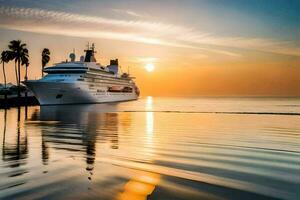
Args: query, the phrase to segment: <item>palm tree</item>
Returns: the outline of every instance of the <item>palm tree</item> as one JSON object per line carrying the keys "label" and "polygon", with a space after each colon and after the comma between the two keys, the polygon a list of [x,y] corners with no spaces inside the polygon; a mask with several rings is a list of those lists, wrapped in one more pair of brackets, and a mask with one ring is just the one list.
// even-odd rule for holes
{"label": "palm tree", "polygon": [[[10,50],[10,53],[12,57],[15,61],[15,68],[17,81],[18,89],[18,97],[22,96],[20,94],[21,72],[20,67],[21,66],[21,62],[24,58],[25,56],[28,60],[28,50],[25,43],[22,44],[21,40],[12,40],[14,41],[10,41],[10,43],[8,46]],[[18,67],[16,70],[16,63]]]}
{"label": "palm tree", "polygon": [[[22,57],[21,62],[22,67],[24,64],[25,66],[25,71],[26,69],[25,74],[24,80],[27,81],[28,79],[28,71],[29,61],[28,57]],[[27,120],[27,105],[28,101],[27,97],[28,99],[28,93],[26,88],[25,93],[25,117]]]}
{"label": "palm tree", "polygon": [[43,76],[43,72],[44,68],[50,60],[50,50],[48,48],[44,48],[42,52],[42,78]]}
{"label": "palm tree", "polygon": [[9,51],[2,51],[0,61],[1,59],[1,61],[3,65],[3,69],[4,85],[5,89],[4,92],[5,106],[8,106],[6,105],[7,103],[7,99],[8,91],[6,89],[7,82],[6,79],[5,64],[6,63],[8,63],[11,59],[12,61],[11,53],[10,55]]}
{"label": "palm tree", "polygon": [[2,51],[1,56],[1,58],[0,58],[3,65],[3,69],[4,85],[6,89],[6,82],[7,84],[6,80],[5,65],[5,63],[8,63],[11,59],[10,60],[10,55],[8,51]]}
{"label": "palm tree", "polygon": [[21,64],[22,66],[25,65],[25,75],[24,80],[27,81],[28,79],[28,71],[29,61],[28,57],[23,57],[21,61]]}

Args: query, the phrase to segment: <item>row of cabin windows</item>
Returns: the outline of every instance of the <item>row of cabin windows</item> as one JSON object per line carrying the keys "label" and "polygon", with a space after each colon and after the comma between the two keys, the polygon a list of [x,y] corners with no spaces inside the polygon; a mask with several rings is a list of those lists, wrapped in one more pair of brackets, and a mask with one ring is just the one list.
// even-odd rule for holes
{"label": "row of cabin windows", "polygon": [[107,92],[114,93],[132,93],[133,91],[134,90],[130,87],[125,87],[121,89],[114,89],[111,87],[109,87],[107,91],[105,90],[103,90],[97,89],[98,94],[99,93],[103,93]]}

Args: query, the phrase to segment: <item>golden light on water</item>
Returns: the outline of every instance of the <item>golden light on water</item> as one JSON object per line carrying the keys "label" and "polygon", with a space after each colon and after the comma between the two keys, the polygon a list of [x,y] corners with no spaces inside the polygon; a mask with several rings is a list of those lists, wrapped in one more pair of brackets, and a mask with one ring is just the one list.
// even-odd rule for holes
{"label": "golden light on water", "polygon": [[[160,175],[152,172],[140,171],[127,182],[124,186],[124,190],[118,195],[117,199],[120,200],[130,199],[135,200],[146,200],[149,195],[152,194],[156,187],[160,181]],[[153,143],[154,125],[153,101],[152,96],[147,96],[145,104],[146,113],[145,111],[146,116],[145,121],[145,143],[144,147],[145,151],[145,155],[147,155],[148,159],[152,160],[154,153]]]}
{"label": "golden light on water", "polygon": [[148,135],[152,135],[153,133],[153,127],[154,121],[153,112],[147,112],[146,115],[146,131]]}
{"label": "golden light on water", "polygon": [[158,185],[160,181],[160,175],[155,173],[140,171],[142,172],[138,172],[136,176],[135,176],[125,184],[124,189],[124,191],[119,195],[117,199],[122,200],[128,199],[137,200],[143,200],[147,199],[147,196],[151,194],[154,190],[157,184]]}
{"label": "golden light on water", "polygon": [[146,106],[145,104],[146,111],[152,111],[153,107],[152,105],[153,103],[152,96],[147,96],[146,101]]}
{"label": "golden light on water", "polygon": [[146,116],[146,125],[145,129],[146,137],[146,144],[147,150],[152,156],[154,152],[153,146],[153,142],[154,128],[154,119],[153,106],[152,97],[150,96],[148,96],[146,100],[146,111],[147,109]]}
{"label": "golden light on water", "polygon": [[146,113],[146,132],[148,136],[151,135],[153,135],[154,119],[153,113],[152,110],[153,109],[152,105],[153,101],[152,103],[152,97],[150,96],[148,96],[146,100],[146,108],[147,112]]}

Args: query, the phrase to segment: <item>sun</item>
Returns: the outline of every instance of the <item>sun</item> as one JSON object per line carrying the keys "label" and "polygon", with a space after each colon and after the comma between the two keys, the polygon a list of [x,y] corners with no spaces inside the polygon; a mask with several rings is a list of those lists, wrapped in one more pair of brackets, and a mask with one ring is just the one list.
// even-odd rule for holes
{"label": "sun", "polygon": [[153,71],[155,67],[153,63],[149,63],[145,65],[145,69],[149,72],[152,72]]}

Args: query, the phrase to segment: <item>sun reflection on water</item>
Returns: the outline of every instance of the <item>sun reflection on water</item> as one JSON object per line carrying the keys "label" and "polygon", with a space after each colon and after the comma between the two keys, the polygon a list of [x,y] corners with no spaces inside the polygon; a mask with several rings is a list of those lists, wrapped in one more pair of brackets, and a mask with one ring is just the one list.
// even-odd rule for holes
{"label": "sun reflection on water", "polygon": [[148,136],[151,135],[153,135],[153,129],[154,125],[153,112],[146,112],[146,132]]}
{"label": "sun reflection on water", "polygon": [[145,129],[146,137],[146,147],[148,150],[148,152],[152,154],[153,152],[153,144],[154,126],[154,116],[152,110],[153,106],[152,108],[153,101],[152,103],[152,97],[150,96],[148,96],[146,100],[146,108],[147,112],[145,112],[146,114],[146,125]]}
{"label": "sun reflection on water", "polygon": [[153,101],[152,96],[147,96],[146,100],[146,104],[145,107],[146,111],[152,111],[153,107]]}
{"label": "sun reflection on water", "polygon": [[143,200],[147,199],[147,196],[151,194],[159,183],[160,179],[160,175],[154,173],[142,171],[138,172],[136,176],[132,177],[132,179],[127,182],[124,187],[124,191],[119,195],[117,199],[121,200],[125,200],[129,199],[134,200]]}

